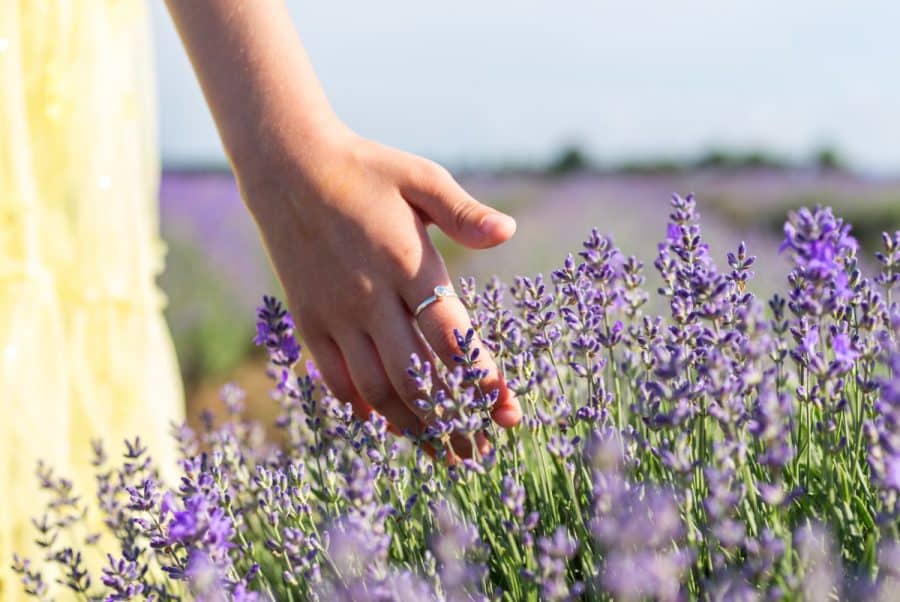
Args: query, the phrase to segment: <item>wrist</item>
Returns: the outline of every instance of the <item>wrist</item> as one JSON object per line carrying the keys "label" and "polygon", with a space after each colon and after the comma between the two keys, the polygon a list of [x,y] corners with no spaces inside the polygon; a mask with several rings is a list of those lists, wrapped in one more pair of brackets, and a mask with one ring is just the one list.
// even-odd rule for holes
{"label": "wrist", "polygon": [[226,151],[235,174],[242,185],[255,189],[268,187],[276,181],[292,180],[305,179],[328,152],[352,133],[332,112],[328,111],[314,116],[308,116],[301,122],[292,119],[289,125],[281,125],[265,120],[251,120],[260,126],[242,132],[225,143]]}

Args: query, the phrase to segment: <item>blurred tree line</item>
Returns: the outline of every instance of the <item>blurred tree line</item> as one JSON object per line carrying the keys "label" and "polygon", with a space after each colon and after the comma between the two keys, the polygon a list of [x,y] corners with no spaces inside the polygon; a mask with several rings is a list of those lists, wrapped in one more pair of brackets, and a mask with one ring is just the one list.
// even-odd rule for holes
{"label": "blurred tree line", "polygon": [[649,158],[605,165],[597,161],[583,148],[578,145],[567,145],[557,152],[546,165],[532,167],[506,168],[500,171],[522,171],[541,175],[556,176],[587,172],[641,174],[672,174],[703,170],[720,170],[733,171],[763,169],[780,170],[814,169],[820,171],[842,171],[848,169],[837,150],[831,147],[823,147],[815,151],[808,159],[801,161],[792,161],[771,152],[760,150],[743,151],[717,148],[711,149],[695,157],[677,158]]}

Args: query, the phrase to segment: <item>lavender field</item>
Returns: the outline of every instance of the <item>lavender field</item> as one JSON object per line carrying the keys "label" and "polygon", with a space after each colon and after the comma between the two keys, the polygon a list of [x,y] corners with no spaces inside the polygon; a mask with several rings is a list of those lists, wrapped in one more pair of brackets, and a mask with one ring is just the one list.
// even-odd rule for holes
{"label": "lavender field", "polygon": [[[499,248],[475,253],[461,248],[434,232],[453,276],[474,276],[483,283],[494,274],[509,282],[515,275],[546,274],[595,227],[612,237],[624,252],[643,260],[651,286],[657,285],[652,265],[659,241],[664,237],[671,193],[696,193],[704,224],[704,235],[714,251],[714,259],[724,265],[726,250],[742,239],[758,258],[756,288],[764,296],[783,286],[790,265],[777,251],[787,210],[817,203],[828,204],[851,223],[864,248],[878,244],[878,232],[900,228],[900,178],[869,178],[841,171],[759,169],[755,170],[706,170],[669,174],[576,174],[564,176],[469,174],[458,178],[475,197],[515,215],[519,229],[513,240]],[[252,355],[249,317],[262,291],[279,291],[249,215],[242,204],[233,179],[229,173],[166,172],[160,190],[163,235],[169,247],[167,268],[160,282],[170,301],[167,312],[193,407],[215,404],[219,385],[238,366],[246,374],[258,375]]]}
{"label": "lavender field", "polygon": [[[410,438],[390,436],[388,423],[377,411],[357,419],[352,406],[333,397],[313,363],[303,364],[292,318],[279,300],[267,295],[257,310],[254,342],[267,355],[268,395],[223,386],[223,420],[172,432],[183,461],[177,490],[156,478],[154,461],[139,439],[127,442],[122,460],[95,444],[99,508],[113,535],[99,587],[83,567],[82,552],[57,542],[59,533],[83,522],[87,504],[51,471],[41,472],[42,487],[52,494],[43,522],[35,521],[48,552],[43,561],[15,558],[12,568],[36,598],[48,589],[44,570],[59,565],[67,572],[60,584],[87,599],[123,600],[150,593],[156,599],[268,601],[273,600],[505,600],[514,601],[863,600],[895,602],[900,582],[900,310],[892,295],[900,282],[900,231],[884,232],[881,251],[864,266],[865,249],[831,207],[800,208],[785,221],[780,246],[790,271],[772,299],[761,298],[756,270],[767,260],[736,240],[716,250],[692,195],[673,195],[668,206],[606,204],[607,210],[632,216],[630,243],[642,250],[653,213],[667,214],[653,264],[661,285],[649,284],[640,263],[595,228],[547,275],[477,286],[472,278],[459,283],[460,300],[473,316],[473,328],[455,334],[458,354],[449,368],[412,355],[408,369],[425,425]],[[496,359],[523,408],[521,422],[502,428],[494,421],[497,396],[484,390],[477,333]],[[247,407],[274,407],[281,446],[268,445]],[[548,225],[563,211],[542,214],[523,201],[521,214]],[[582,203],[558,201],[578,218],[595,214]],[[763,220],[757,242],[774,239]],[[717,235],[737,226],[720,216]],[[603,189],[581,179],[572,188]]]}

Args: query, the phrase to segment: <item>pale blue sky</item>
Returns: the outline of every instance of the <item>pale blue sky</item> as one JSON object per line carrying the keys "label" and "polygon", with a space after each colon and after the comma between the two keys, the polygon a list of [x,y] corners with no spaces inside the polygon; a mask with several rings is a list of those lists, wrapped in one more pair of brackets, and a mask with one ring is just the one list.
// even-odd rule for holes
{"label": "pale blue sky", "polygon": [[[317,70],[338,113],[361,134],[455,165],[544,159],[566,142],[579,142],[601,160],[695,153],[710,146],[763,147],[797,158],[824,144],[834,144],[855,164],[869,170],[900,170],[900,4],[889,1],[657,1],[635,2],[496,0],[457,0],[451,3],[414,0],[293,0],[289,3]],[[169,164],[221,161],[221,148],[197,85],[161,2],[152,0],[156,33],[163,155]]]}

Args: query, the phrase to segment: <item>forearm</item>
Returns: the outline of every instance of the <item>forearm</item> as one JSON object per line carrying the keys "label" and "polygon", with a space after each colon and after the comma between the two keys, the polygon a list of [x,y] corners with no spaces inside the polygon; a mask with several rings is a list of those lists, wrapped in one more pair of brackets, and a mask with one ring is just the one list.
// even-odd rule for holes
{"label": "forearm", "polygon": [[[311,141],[327,126],[337,121],[311,65],[285,4],[280,0],[167,0],[167,5],[190,57],[230,159],[237,170],[253,170],[255,164],[283,157],[285,153],[308,154],[312,144],[303,144],[304,139]],[[310,157],[296,156],[291,159],[307,162]]]}

